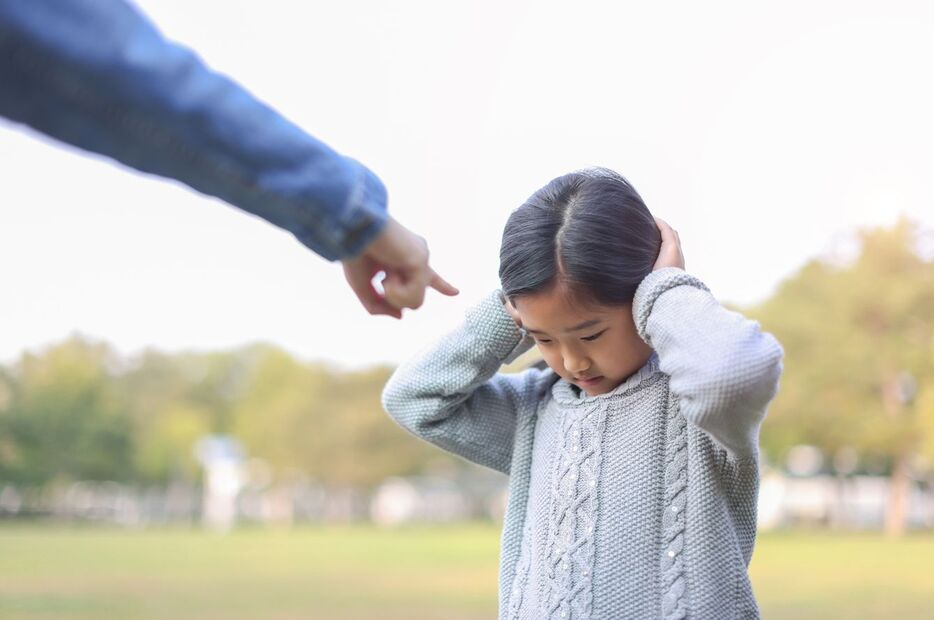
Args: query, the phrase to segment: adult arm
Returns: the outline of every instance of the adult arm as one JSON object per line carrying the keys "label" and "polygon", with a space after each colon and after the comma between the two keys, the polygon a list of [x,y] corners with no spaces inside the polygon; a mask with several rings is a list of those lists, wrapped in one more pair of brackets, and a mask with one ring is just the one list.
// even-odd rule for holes
{"label": "adult arm", "polygon": [[292,232],[301,242],[330,261],[358,255],[376,239],[386,224],[386,191],[381,181],[363,165],[338,153],[298,128],[230,79],[209,69],[192,51],[166,40],[135,8],[120,0],[0,0],[0,115],[83,149],[104,155],[141,171],[175,179],[202,193],[214,196]]}

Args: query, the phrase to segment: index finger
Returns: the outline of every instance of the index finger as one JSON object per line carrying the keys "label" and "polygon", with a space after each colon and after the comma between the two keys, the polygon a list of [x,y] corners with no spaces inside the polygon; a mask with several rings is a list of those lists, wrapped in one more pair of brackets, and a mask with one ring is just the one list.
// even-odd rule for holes
{"label": "index finger", "polygon": [[429,283],[429,286],[439,292],[447,296],[455,296],[459,294],[459,289],[458,289],[449,283],[436,272],[431,269],[431,279]]}

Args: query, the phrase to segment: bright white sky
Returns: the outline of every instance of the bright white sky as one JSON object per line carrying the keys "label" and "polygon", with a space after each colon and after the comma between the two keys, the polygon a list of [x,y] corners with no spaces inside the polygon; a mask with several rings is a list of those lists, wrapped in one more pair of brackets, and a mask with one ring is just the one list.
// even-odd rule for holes
{"label": "bright white sky", "polygon": [[591,164],[614,168],[630,178],[652,210],[680,230],[688,265],[723,300],[747,305],[761,300],[807,259],[831,250],[856,227],[892,223],[903,213],[934,225],[934,3],[889,1],[787,2],[467,2],[348,0],[342,2],[146,0],[140,3],[167,35],[196,49],[213,67],[232,76],[318,138],[368,164],[388,184],[392,214],[429,240],[437,270],[463,290],[453,301],[432,294],[423,309],[400,322],[366,315],[344,282],[338,265],[326,263],[272,225],[174,184],[139,175],[52,144],[9,124],[0,125],[0,155],[5,172],[0,188],[0,362],[78,333],[110,342],[127,354],[151,345],[165,350],[226,348],[256,341],[275,342],[305,359],[327,360],[351,367],[404,359],[456,323],[466,307],[496,286],[500,231],[510,211],[552,177]]}

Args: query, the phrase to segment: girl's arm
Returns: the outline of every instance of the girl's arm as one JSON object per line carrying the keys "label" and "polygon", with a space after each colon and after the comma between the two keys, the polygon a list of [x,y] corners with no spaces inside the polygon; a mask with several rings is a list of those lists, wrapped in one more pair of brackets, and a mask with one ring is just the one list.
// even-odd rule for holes
{"label": "girl's arm", "polygon": [[399,367],[390,379],[383,392],[383,406],[396,422],[415,435],[447,451],[504,473],[509,473],[516,427],[521,412],[534,410],[546,372],[533,369],[514,375],[496,374],[500,367],[530,348],[531,342],[509,317],[497,290],[468,313],[463,325],[443,338],[429,350]]}
{"label": "girl's arm", "polygon": [[680,400],[681,411],[688,421],[703,429],[733,455],[741,458],[757,454],[759,428],[765,415],[767,405],[776,393],[782,368],[782,349],[773,336],[760,331],[758,323],[722,307],[699,280],[676,267],[666,267],[652,272],[640,284],[633,303],[633,314],[639,334],[659,355],[660,369],[670,376],[670,389]]}

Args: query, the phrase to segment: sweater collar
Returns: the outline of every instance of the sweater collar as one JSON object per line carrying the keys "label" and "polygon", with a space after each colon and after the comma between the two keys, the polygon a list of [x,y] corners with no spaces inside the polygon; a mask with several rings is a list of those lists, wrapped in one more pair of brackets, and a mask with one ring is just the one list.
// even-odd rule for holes
{"label": "sweater collar", "polygon": [[644,365],[611,391],[593,396],[588,396],[579,388],[563,379],[559,379],[552,387],[552,394],[555,400],[563,404],[572,405],[591,403],[604,399],[611,399],[633,391],[659,372],[659,362],[657,353],[653,351],[648,360]]}

